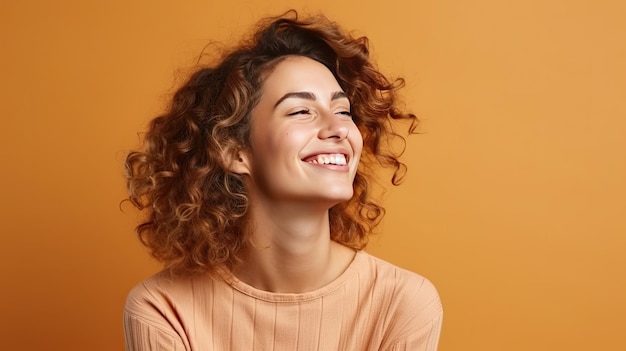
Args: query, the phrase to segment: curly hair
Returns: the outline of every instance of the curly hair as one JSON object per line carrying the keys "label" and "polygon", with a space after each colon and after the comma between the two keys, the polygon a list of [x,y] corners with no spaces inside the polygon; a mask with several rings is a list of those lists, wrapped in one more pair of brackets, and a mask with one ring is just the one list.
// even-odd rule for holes
{"label": "curly hair", "polygon": [[389,146],[393,139],[405,140],[392,128],[393,120],[408,121],[408,134],[414,133],[419,121],[415,115],[400,110],[396,93],[404,84],[403,79],[389,80],[379,72],[369,57],[368,38],[353,37],[323,15],[301,18],[292,10],[281,16],[262,21],[250,37],[221,56],[216,64],[197,69],[175,93],[166,112],[152,120],[144,137],[142,148],[128,153],[125,164],[128,198],[139,210],[145,210],[146,218],[136,228],[140,240],[165,267],[177,272],[195,272],[210,271],[218,265],[236,263],[241,249],[247,243],[246,226],[248,202],[247,191],[241,176],[228,171],[225,159],[247,146],[250,132],[250,112],[259,100],[264,77],[285,57],[296,55],[308,57],[325,65],[333,74],[351,102],[353,119],[363,136],[362,159],[353,183],[354,195],[351,200],[338,204],[329,210],[331,239],[358,250],[365,248],[368,236],[384,215],[384,209],[374,201],[370,185],[374,180],[374,171],[377,166],[393,167],[391,183],[398,186],[407,168],[398,158],[402,152],[393,152]]}

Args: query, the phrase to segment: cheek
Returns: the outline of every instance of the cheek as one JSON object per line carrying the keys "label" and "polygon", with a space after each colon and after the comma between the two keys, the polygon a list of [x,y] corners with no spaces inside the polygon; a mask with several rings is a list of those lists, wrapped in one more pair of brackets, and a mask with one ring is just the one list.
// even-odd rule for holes
{"label": "cheek", "polygon": [[363,147],[363,140],[362,135],[359,129],[354,125],[349,134],[349,139],[355,153],[359,153],[360,154]]}
{"label": "cheek", "polygon": [[294,133],[290,131],[289,132],[277,130],[275,130],[263,135],[258,135],[257,143],[253,147],[253,153],[256,160],[260,167],[272,169],[272,171],[277,171],[278,167],[282,167],[285,162],[291,162],[294,151],[298,149],[298,145],[294,141]]}
{"label": "cheek", "polygon": [[278,151],[286,152],[288,151],[295,152],[303,148],[310,137],[310,128],[295,128],[291,127],[291,128],[278,129],[271,135],[270,140],[271,145]]}

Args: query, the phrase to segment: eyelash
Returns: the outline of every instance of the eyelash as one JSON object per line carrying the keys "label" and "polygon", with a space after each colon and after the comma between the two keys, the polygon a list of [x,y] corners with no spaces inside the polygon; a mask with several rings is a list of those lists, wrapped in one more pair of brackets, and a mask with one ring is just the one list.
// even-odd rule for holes
{"label": "eyelash", "polygon": [[[300,114],[309,114],[311,110],[307,109],[302,109],[288,114],[288,116],[294,116]],[[350,111],[342,111],[340,112],[337,113],[343,115],[347,116],[352,117],[352,115]]]}
{"label": "eyelash", "polygon": [[299,110],[288,114],[288,116],[294,116],[300,114],[306,114],[310,113],[310,110],[308,109],[301,109],[303,110]]}

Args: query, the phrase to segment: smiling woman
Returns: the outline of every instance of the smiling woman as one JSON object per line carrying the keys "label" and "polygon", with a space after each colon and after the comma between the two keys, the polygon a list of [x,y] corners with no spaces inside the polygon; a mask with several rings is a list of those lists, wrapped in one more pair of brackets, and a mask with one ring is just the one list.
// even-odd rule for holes
{"label": "smiling woman", "polygon": [[246,174],[250,184],[246,184],[250,203],[273,212],[286,213],[279,209],[285,205],[288,210],[295,205],[321,207],[327,209],[341,202],[350,200],[353,194],[352,182],[357,172],[363,141],[360,133],[350,114],[350,102],[329,69],[321,63],[303,56],[290,56],[285,58],[276,66],[263,83],[261,97],[251,113],[250,151],[242,150],[240,157],[233,163],[233,171],[238,174]]}
{"label": "smiling woman", "polygon": [[130,350],[436,350],[442,318],[442,309],[436,290],[428,280],[362,252],[370,232],[379,222],[384,211],[371,197],[368,185],[374,165],[394,166],[393,184],[397,184],[405,168],[396,155],[383,147],[392,138],[403,138],[389,129],[390,120],[409,120],[411,133],[417,122],[414,115],[397,110],[395,93],[403,81],[391,82],[376,70],[368,55],[367,38],[352,38],[323,16],[299,19],[294,12],[262,22],[253,36],[223,56],[217,64],[197,70],[176,93],[167,112],[152,121],[144,139],[144,148],[128,154],[126,163],[129,200],[147,214],[147,220],[136,228],[142,241],[166,265],[163,271],[139,284],[129,294],[125,310],[126,349]]}

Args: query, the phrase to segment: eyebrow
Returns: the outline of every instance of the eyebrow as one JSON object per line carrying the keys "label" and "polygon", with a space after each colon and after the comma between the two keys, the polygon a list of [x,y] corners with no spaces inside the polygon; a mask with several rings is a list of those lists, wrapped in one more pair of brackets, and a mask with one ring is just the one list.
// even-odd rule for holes
{"label": "eyebrow", "polygon": [[[309,92],[291,92],[284,95],[278,99],[273,108],[275,108],[281,103],[285,100],[289,98],[297,98],[315,101],[317,97],[313,93]],[[331,101],[343,98],[348,98],[345,92],[341,91],[336,91],[331,94]]]}

